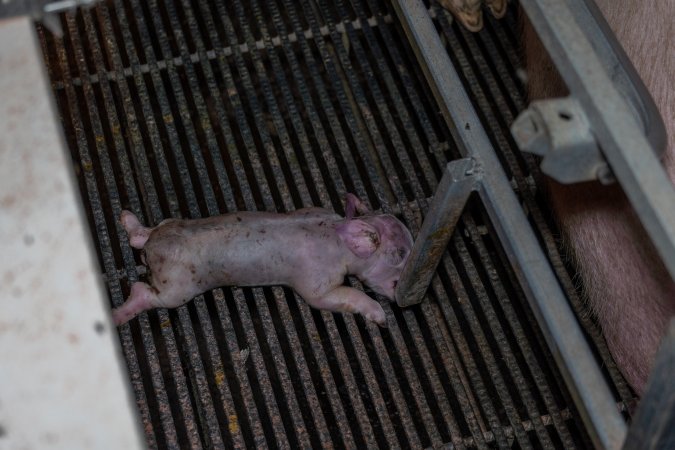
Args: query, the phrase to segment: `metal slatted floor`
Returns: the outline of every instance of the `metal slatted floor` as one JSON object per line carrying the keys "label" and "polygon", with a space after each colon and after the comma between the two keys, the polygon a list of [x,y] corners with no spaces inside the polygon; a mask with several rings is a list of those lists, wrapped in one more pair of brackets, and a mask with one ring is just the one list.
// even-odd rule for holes
{"label": "metal slatted floor", "polygon": [[[168,217],[201,217],[239,210],[289,211],[309,205],[343,211],[343,193],[354,192],[375,209],[396,214],[416,232],[446,163],[459,156],[390,6],[377,0],[333,1],[109,0],[92,9],[63,15],[64,41],[57,40],[40,27],[38,31],[113,306],[121,304],[144,270],[117,220],[122,209],[130,209],[151,226]],[[473,199],[464,213],[423,304],[405,309],[385,304],[390,326],[383,330],[359,317],[314,311],[290,290],[282,287],[217,289],[176,310],[154,310],[118,329],[148,444],[152,448],[366,448],[486,447],[567,448],[591,446],[480,201]],[[517,154],[507,128],[525,102],[517,76],[518,58],[515,11],[499,24],[490,18],[484,31],[473,35],[462,30],[434,3],[429,9],[454,63],[460,68],[469,93],[590,338],[623,408],[632,399],[593,324],[586,316],[559,255],[542,204],[534,161]]]}

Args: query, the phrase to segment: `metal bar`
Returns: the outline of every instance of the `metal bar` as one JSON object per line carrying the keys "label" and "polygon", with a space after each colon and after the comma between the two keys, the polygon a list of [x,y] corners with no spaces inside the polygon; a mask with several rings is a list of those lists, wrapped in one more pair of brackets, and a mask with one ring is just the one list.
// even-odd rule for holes
{"label": "metal bar", "polygon": [[[591,124],[594,135],[606,158],[670,274],[671,278],[675,280],[675,189],[650,144],[641,125],[633,113],[629,102],[624,99],[605,69],[588,37],[586,28],[577,22],[571,4],[554,0],[525,0],[521,3],[540,38],[573,96],[581,103]],[[659,116],[652,113],[651,120],[658,121]]]}
{"label": "metal bar", "polygon": [[[497,406],[488,391],[467,341],[470,336],[463,334],[459,319],[452,306],[447,292],[454,292],[456,302],[460,304],[470,302],[456,270],[446,253],[442,259],[440,269],[449,275],[450,283],[450,288],[442,289],[433,285],[435,296],[439,299],[438,304],[447,327],[450,331],[451,340],[456,346],[460,360],[468,375],[467,391],[476,396],[481,412],[477,413],[476,417],[486,420],[489,430],[493,432],[496,442],[500,448],[510,447],[497,413]],[[450,338],[445,340],[450,343]],[[472,430],[475,438],[476,433]]]}
{"label": "metal bar", "polygon": [[[107,152],[106,146],[95,109],[89,103],[88,108],[90,120],[94,121],[94,132],[99,138],[94,137],[96,152],[101,161],[106,193],[112,204],[110,208],[105,208],[103,204],[92,202],[95,216],[100,216],[102,221],[107,209],[113,216],[118,215],[121,210],[118,188],[112,174],[112,169],[109,160],[106,156]],[[168,403],[168,398],[157,355],[157,349],[146,317],[140,324],[143,342],[148,358],[149,369],[152,375],[152,381],[157,401]],[[72,85],[65,90],[70,93],[70,108],[76,122],[75,128],[80,136],[77,141],[85,171],[93,180],[94,172],[93,163],[88,149],[89,145],[84,132],[91,127],[85,127],[77,108],[77,101]],[[163,434],[162,439],[167,446],[177,446],[178,438],[175,429],[174,421],[169,409],[159,411]],[[77,37],[78,33],[73,14],[66,14],[68,36],[72,39],[71,43],[75,52],[80,53],[78,59],[80,72],[87,69],[83,66],[84,58]],[[134,259],[130,247],[121,245],[125,268],[132,273],[135,267]],[[103,246],[102,253],[112,255],[108,232],[105,228],[98,230],[98,238]],[[114,303],[121,303],[124,299],[119,284],[115,283],[111,288]],[[113,217],[114,229],[119,242],[124,242],[125,233]],[[68,80],[68,62],[63,52],[61,69],[65,75],[64,79]],[[84,85],[85,94],[89,102],[94,98],[90,86]],[[94,197],[98,194],[94,186],[87,186]],[[190,412],[186,409],[185,414],[189,416]],[[124,342],[124,335],[128,332],[123,332],[122,337]],[[109,265],[105,266],[110,269]]]}
{"label": "metal bar", "polygon": [[644,449],[666,449],[675,448],[675,384],[672,377],[675,372],[675,319],[671,319],[668,330],[661,342],[660,347],[657,353],[645,393],[642,397],[627,435],[623,450]]}
{"label": "metal bar", "polygon": [[[419,121],[423,131],[423,135],[428,145],[429,149],[435,149],[440,145],[439,138],[436,134],[431,123],[431,117],[427,113],[421,100],[414,86],[413,75],[409,69],[409,62],[403,57],[399,51],[400,44],[395,41],[395,37],[398,33],[390,27],[379,22],[383,21],[388,24],[387,18],[390,18],[390,14],[382,15],[382,13],[376,13],[374,17],[374,23],[369,20],[368,24],[372,27],[378,26],[374,32],[378,32],[382,36],[384,41],[386,52],[393,62],[393,67],[399,75],[408,99],[411,103],[413,110],[411,116],[403,121],[406,122],[413,118]],[[367,1],[370,11],[376,11],[377,7],[372,0]],[[388,9],[390,8],[389,3],[383,3],[382,6]],[[421,145],[415,151],[416,154],[422,151]],[[396,96],[395,92],[390,95],[398,99],[403,96]],[[435,183],[435,179],[431,179],[429,183]],[[435,189],[435,184],[430,188]],[[430,170],[427,174],[433,174]]]}
{"label": "metal bar", "polygon": [[410,306],[421,302],[435,272],[442,255],[446,248],[456,224],[470,195],[480,181],[481,169],[475,166],[475,161],[470,158],[466,158],[449,163],[439,184],[420,231],[415,240],[413,248],[399,280],[396,290],[396,302],[401,307]]}
{"label": "metal bar", "polygon": [[[508,397],[504,400],[505,410],[509,416],[520,417],[519,411],[514,406],[516,400],[520,400],[524,406],[526,416],[531,419],[540,442],[545,448],[553,446],[549,436],[541,421],[539,412],[528,383],[515,357],[514,351],[507,340],[505,331],[497,316],[498,312],[492,304],[465,243],[458,234],[454,239],[454,252],[462,262],[465,272],[469,277],[469,282],[481,308],[476,308],[476,316],[481,312],[489,331],[497,345],[496,353],[509,370],[510,384],[499,371],[494,371],[493,367],[497,367],[497,362],[493,354],[487,353],[484,357],[488,369],[495,380],[495,384],[498,388],[502,386],[511,386],[516,388],[518,396],[514,396],[514,400]],[[490,280],[494,280],[498,275],[494,272],[490,272],[486,266],[486,271]],[[480,333],[473,332],[478,336],[478,343],[487,339]],[[479,240],[470,242],[474,247],[480,245]],[[465,220],[470,223],[470,218]]]}
{"label": "metal bar", "polygon": [[[158,431],[153,428],[152,421],[152,416],[145,391],[144,381],[141,377],[141,363],[134,347],[133,338],[130,329],[126,328],[120,332],[120,339],[127,366],[131,374],[130,379],[142,422],[145,426],[146,439],[149,445],[156,445],[155,435]],[[86,149],[88,148],[73,88],[69,86],[66,90],[66,99],[60,101],[60,108],[64,113],[64,120],[72,120],[76,131],[75,142],[70,142],[71,152],[78,152],[82,162],[91,161]],[[104,269],[108,272],[114,271],[116,267],[113,254],[109,251],[111,244],[107,226],[103,214],[94,214],[94,222],[96,237]],[[84,176],[84,181],[89,203],[95,211],[102,211],[102,202],[93,171],[88,169]],[[54,71],[58,70],[65,79],[70,75],[67,69],[67,59],[65,51],[57,46],[56,53],[54,60],[48,59],[47,69],[52,79],[54,78]],[[113,280],[108,286],[113,302],[122,302],[122,289],[118,280]],[[152,387],[161,393],[163,389],[163,381],[159,372],[154,370],[151,374],[151,381]],[[44,33],[40,32],[44,55],[49,54],[46,44]],[[150,339],[143,342],[150,347],[150,351],[154,351],[154,343]],[[171,420],[169,416],[164,416],[168,424]]]}
{"label": "metal bar", "polygon": [[[601,355],[604,366],[624,402],[628,403],[634,399],[626,383],[609,353],[606,342],[597,325],[593,323],[587,309],[577,293],[575,286],[563,262],[553,234],[541,209],[534,198],[535,194],[531,189],[532,183],[527,176],[528,171],[536,177],[540,176],[539,165],[532,155],[520,153],[509,138],[510,134],[505,125],[499,126],[495,124],[512,123],[513,116],[504,99],[500,101],[501,91],[496,87],[497,81],[490,74],[489,66],[500,66],[499,59],[496,55],[487,62],[474,41],[481,38],[486,33],[462,33],[467,46],[472,52],[470,57],[463,52],[462,45],[457,44],[454,32],[443,15],[439,14],[437,18],[443,30],[443,35],[448,39],[479,109],[486,119],[488,134],[496,144],[500,155],[506,162],[513,176],[512,180],[528,212],[530,220],[535,226],[539,240],[543,243],[545,251],[562,286],[584,330],[589,334],[597,352]],[[517,90],[507,89],[505,94],[509,95],[518,109],[522,109],[524,101]],[[500,104],[499,113],[505,117],[506,121],[500,121],[492,107],[495,102]],[[494,100],[489,100],[482,87],[487,85]],[[520,157],[524,158],[525,167],[521,169]],[[469,63],[469,59],[474,60],[475,66]],[[485,48],[490,45],[486,41]]]}
{"label": "metal bar", "polygon": [[[498,276],[497,270],[488,253],[472,218],[466,217],[463,222],[471,238],[472,243],[477,250],[484,269],[489,275],[490,285],[498,299],[501,313],[505,316],[510,326],[510,331],[515,335],[516,341],[527,366],[547,410],[558,431],[559,436],[566,449],[574,446],[572,439],[555,402],[551,390],[545,381],[543,372],[538,362],[532,347],[527,340],[522,326],[510,300],[502,281]],[[516,384],[522,384],[525,378],[524,374],[518,367],[517,362],[513,360],[513,353],[502,351],[502,355],[508,353],[508,365],[515,369],[513,377]],[[507,342],[504,332],[498,323],[489,326],[499,342]],[[534,424],[538,422],[538,412],[533,405],[533,400],[529,399],[527,404],[529,416]],[[531,399],[531,395],[527,387],[519,386],[519,390]],[[494,309],[488,315],[493,316],[497,313]],[[537,430],[541,434],[545,434],[545,431]],[[484,310],[487,305],[483,305]]]}
{"label": "metal bar", "polygon": [[[372,88],[371,92],[378,105],[381,117],[384,122],[398,162],[392,158],[395,165],[403,167],[403,175],[413,180],[412,187],[417,198],[423,198],[433,192],[436,186],[436,180],[432,177],[424,177],[414,176],[418,173],[413,166],[412,161],[413,157],[423,173],[433,173],[429,160],[408,110],[403,101],[404,95],[394,80],[392,68],[387,62],[375,36],[375,30],[366,24],[360,33],[364,36],[370,52],[367,56],[361,45],[354,29],[349,26],[345,27],[350,44],[362,66],[368,67],[367,71],[369,84]],[[366,14],[361,1],[352,1],[351,4],[357,15],[365,20]],[[389,26],[382,24],[377,28],[381,35],[389,36]],[[375,82],[376,78],[383,79],[384,83],[381,94]],[[338,11],[343,10],[342,1],[337,1]],[[411,147],[419,151],[406,152]],[[375,67],[375,71],[370,68],[371,61]],[[391,112],[388,104],[394,104]],[[428,182],[432,183],[429,187]]]}
{"label": "metal bar", "polygon": [[475,156],[487,175],[481,184],[480,194],[512,264],[524,289],[569,388],[596,445],[617,449],[626,434],[626,426],[618,412],[605,382],[555,277],[499,164],[483,128],[465,92],[460,89],[461,82],[444,49],[426,10],[420,1],[395,2],[396,11],[415,50],[448,124],[466,156]]}
{"label": "metal bar", "polygon": [[[484,438],[484,427],[478,404],[462,371],[458,351],[453,344],[449,333],[444,324],[445,320],[438,303],[424,302],[421,306],[424,316],[434,338],[439,344],[442,363],[449,380],[449,385],[444,386],[445,391],[451,389],[446,395],[449,399],[452,395],[460,405],[461,417],[465,422],[471,437],[463,439],[469,439],[479,448],[486,448]],[[438,300],[447,300],[435,294],[443,291],[443,287],[437,275],[432,282],[430,295]],[[462,435],[457,435],[452,438],[453,442]],[[411,333],[418,331],[411,327]]]}

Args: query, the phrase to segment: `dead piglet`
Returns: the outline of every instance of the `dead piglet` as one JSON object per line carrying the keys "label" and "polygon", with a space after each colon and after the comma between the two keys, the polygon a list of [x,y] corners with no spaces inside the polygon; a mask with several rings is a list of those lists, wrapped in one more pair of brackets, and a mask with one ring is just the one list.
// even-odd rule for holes
{"label": "dead piglet", "polygon": [[396,284],[412,247],[412,236],[403,224],[391,215],[372,214],[356,196],[347,193],[345,218],[322,208],[306,208],[286,214],[258,212],[238,212],[215,217],[192,220],[169,219],[152,228],[144,227],[132,213],[124,210],[120,219],[134,248],[143,249],[143,258],[149,269],[149,283],[137,282],[132,285],[130,297],[123,305],[113,311],[113,319],[117,325],[123,324],[143,311],[157,307],[173,308],[185,303],[201,293],[220,286],[250,286],[287,285],[294,289],[309,305],[322,310],[358,313],[382,326],[386,325],[386,316],[380,304],[360,290],[343,285],[345,276],[351,274],[378,293],[393,301]]}

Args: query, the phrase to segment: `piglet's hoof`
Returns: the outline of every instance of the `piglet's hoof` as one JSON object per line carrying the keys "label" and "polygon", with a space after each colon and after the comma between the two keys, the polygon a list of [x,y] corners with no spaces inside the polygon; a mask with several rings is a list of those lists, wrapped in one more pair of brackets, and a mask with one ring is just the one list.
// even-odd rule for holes
{"label": "piglet's hoof", "polygon": [[483,27],[483,17],[481,7],[484,2],[493,16],[498,19],[504,17],[507,9],[507,0],[438,0],[440,5],[451,13],[457,21],[461,24],[468,30],[472,32],[479,32]]}
{"label": "piglet's hoof", "polygon": [[365,318],[376,323],[378,325],[383,328],[388,328],[387,322],[386,315],[382,307],[378,304],[374,310],[370,312],[365,314]]}

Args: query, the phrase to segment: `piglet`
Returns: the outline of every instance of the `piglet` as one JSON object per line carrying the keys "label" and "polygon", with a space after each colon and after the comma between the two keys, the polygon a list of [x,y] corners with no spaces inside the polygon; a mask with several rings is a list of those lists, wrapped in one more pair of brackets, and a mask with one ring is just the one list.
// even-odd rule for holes
{"label": "piglet", "polygon": [[186,303],[196,296],[216,287],[286,285],[295,290],[309,305],[322,310],[358,313],[382,326],[386,326],[386,315],[380,304],[360,290],[343,285],[345,276],[352,273],[374,291],[392,300],[398,280],[412,247],[413,241],[409,230],[395,217],[385,214],[372,214],[356,196],[347,193],[345,218],[323,208],[305,208],[290,213],[240,212],[196,220],[167,219],[154,228],[144,227],[132,212],[123,211],[120,220],[129,237],[131,246],[143,250],[143,260],[149,270],[149,283],[137,282],[132,285],[130,297],[120,307],[113,310],[113,319],[118,326],[125,323],[142,312],[156,307],[173,308]]}

